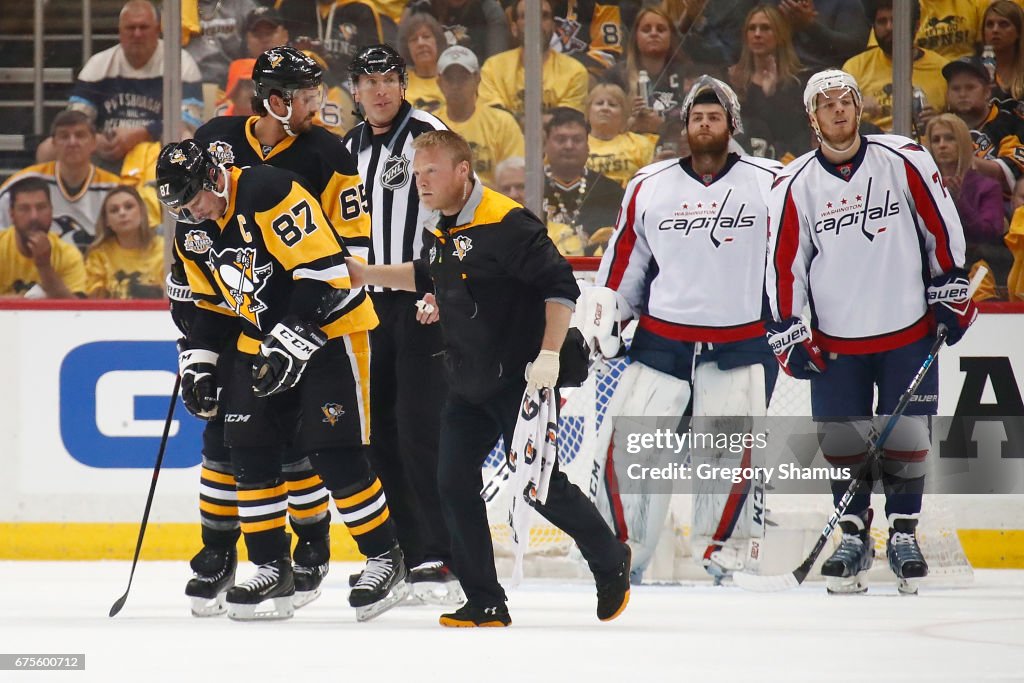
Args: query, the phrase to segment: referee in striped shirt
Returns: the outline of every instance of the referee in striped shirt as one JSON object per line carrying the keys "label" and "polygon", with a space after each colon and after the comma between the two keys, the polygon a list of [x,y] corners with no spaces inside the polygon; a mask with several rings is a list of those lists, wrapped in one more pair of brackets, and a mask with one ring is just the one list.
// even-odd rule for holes
{"label": "referee in striped shirt", "polygon": [[[441,512],[437,481],[440,412],[446,396],[440,326],[418,322],[416,302],[421,298],[432,304],[434,295],[373,288],[370,293],[381,323],[371,334],[371,437],[373,464],[384,486],[409,568],[413,594],[423,601],[447,605],[464,603],[464,597],[450,569],[450,540]],[[446,128],[445,124],[431,114],[414,108],[405,100],[406,74],[404,59],[388,45],[374,45],[362,49],[349,65],[352,91],[363,121],[347,133],[344,144],[357,160],[359,172],[364,181],[371,222],[371,247],[368,264],[398,264],[415,260],[422,250],[424,224],[431,212],[421,206],[412,176],[413,139],[424,132]]]}

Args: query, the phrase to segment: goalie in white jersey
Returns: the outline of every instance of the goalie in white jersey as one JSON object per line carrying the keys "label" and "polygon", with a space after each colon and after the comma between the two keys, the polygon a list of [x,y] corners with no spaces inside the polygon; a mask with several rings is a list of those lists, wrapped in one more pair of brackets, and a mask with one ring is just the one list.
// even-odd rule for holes
{"label": "goalie in white jersey", "polygon": [[[739,102],[727,84],[705,75],[694,84],[681,109],[692,156],[655,163],[640,170],[627,186],[614,235],[601,262],[596,284],[614,290],[619,320],[639,319],[629,354],[632,364],[626,369],[608,411],[617,417],[610,459],[637,461],[626,450],[627,416],[665,417],[658,427],[675,430],[691,404],[695,422],[706,416],[734,416],[703,423],[717,432],[741,430],[748,420],[735,421],[735,416],[763,416],[779,370],[763,337],[765,314],[763,303],[764,258],[768,234],[767,196],[781,166],[777,162],[729,153],[730,135],[742,131]],[[691,541],[695,557],[717,581],[743,566],[750,539],[764,536],[763,484],[749,480],[723,486],[697,480]],[[670,498],[667,491],[658,495],[640,494],[610,505],[612,521],[618,534],[634,542],[634,567],[642,571],[656,544]],[[693,471],[701,460],[730,467],[750,465],[751,452],[693,448]],[[584,292],[587,302],[607,291],[597,288]],[[605,467],[606,480],[616,475],[611,461]],[[658,460],[664,452],[645,454]]]}
{"label": "goalie in white jersey", "polygon": [[[948,329],[947,343],[956,344],[977,315],[963,267],[965,242],[957,211],[928,152],[911,139],[896,135],[858,135],[863,102],[855,79],[843,71],[829,70],[813,75],[805,89],[805,107],[822,146],[789,164],[773,187],[766,288],[774,320],[769,326],[769,341],[785,371],[796,377],[811,380],[812,416],[818,422],[822,453],[832,465],[856,471],[865,458],[872,413],[890,415],[930,349],[938,324]],[[916,581],[928,573],[915,533],[921,508],[925,459],[930,447],[930,417],[938,411],[938,370],[933,368],[885,443],[880,478],[885,493],[889,535],[887,555],[902,592],[916,593]],[[872,562],[870,492],[861,492],[853,499],[840,522],[843,533],[841,545],[822,567],[830,592],[865,592],[865,574]],[[837,479],[831,486],[837,504],[851,481]],[[810,330],[801,318],[805,305],[810,306]],[[877,386],[877,407],[872,405]]]}

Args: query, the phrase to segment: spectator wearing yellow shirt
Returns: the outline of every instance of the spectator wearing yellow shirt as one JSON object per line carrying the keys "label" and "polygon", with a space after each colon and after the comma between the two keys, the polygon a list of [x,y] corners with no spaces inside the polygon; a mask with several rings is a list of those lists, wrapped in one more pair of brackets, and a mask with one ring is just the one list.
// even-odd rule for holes
{"label": "spectator wearing yellow shirt", "polygon": [[[892,93],[893,0],[877,0],[871,18],[878,47],[870,48],[848,60],[842,69],[852,75],[860,85],[864,100],[864,110],[863,117],[886,132],[892,131]],[[945,80],[942,75],[942,69],[949,60],[930,50],[915,48],[912,70],[912,83],[926,99],[925,107],[915,118],[915,126],[922,132],[929,119],[945,109]],[[920,21],[920,6],[917,0],[910,0],[913,26],[915,31]]]}
{"label": "spectator wearing yellow shirt", "polygon": [[468,48],[456,45],[445,50],[438,61],[438,82],[448,104],[435,113],[446,125],[466,139],[473,153],[473,166],[476,174],[485,185],[494,188],[494,170],[497,164],[511,156],[521,156],[525,154],[524,138],[513,116],[507,112],[493,107],[478,106],[477,100],[480,81],[480,68],[476,55]]}
{"label": "spectator wearing yellow shirt", "polygon": [[[545,112],[557,107],[568,107],[583,112],[589,79],[586,68],[573,58],[551,50],[550,45],[554,30],[554,23],[551,5],[547,0],[542,1],[542,106]],[[480,99],[485,104],[502,107],[514,115],[521,125],[524,113],[525,74],[523,60],[523,50],[521,47],[494,55],[485,62],[481,71]],[[516,11],[516,21],[512,28],[515,35],[521,42],[525,33],[525,0],[519,0]]]}
{"label": "spectator wearing yellow shirt", "polygon": [[437,82],[439,55],[447,45],[443,28],[432,15],[421,12],[408,14],[399,27],[398,42],[398,51],[405,61],[413,67],[407,71],[406,99],[414,108],[434,113],[444,104],[444,96]]}
{"label": "spectator wearing yellow shirt", "polygon": [[923,0],[922,5],[922,18],[916,36],[916,43],[919,47],[933,51],[951,60],[973,53],[981,33],[983,9],[988,4],[988,0]]}
{"label": "spectator wearing yellow shirt", "polygon": [[82,256],[77,248],[61,239],[49,230],[52,219],[52,208],[48,183],[39,178],[29,177],[14,183],[8,190],[10,196],[12,227],[0,232],[0,296],[65,299],[84,296],[85,274]]}
{"label": "spectator wearing yellow shirt", "polygon": [[137,190],[129,186],[121,186],[111,191],[104,200],[96,227],[96,239],[87,252],[85,260],[86,280],[86,292],[91,299],[158,299],[164,295],[164,278],[163,274],[164,244],[162,237],[153,234],[148,222],[145,205]]}
{"label": "spectator wearing yellow shirt", "polygon": [[630,113],[625,92],[620,86],[612,83],[598,84],[590,93],[587,100],[587,114],[591,129],[588,140],[589,146],[587,168],[610,178],[624,187],[637,171],[653,161],[655,138],[651,136],[626,131]]}

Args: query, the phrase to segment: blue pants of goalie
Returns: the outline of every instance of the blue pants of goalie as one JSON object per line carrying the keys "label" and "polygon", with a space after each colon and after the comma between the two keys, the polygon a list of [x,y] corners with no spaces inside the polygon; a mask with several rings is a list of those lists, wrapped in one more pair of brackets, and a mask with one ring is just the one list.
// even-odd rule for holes
{"label": "blue pants of goalie", "polygon": [[[470,602],[477,606],[488,607],[504,603],[507,597],[497,579],[492,545],[485,504],[479,494],[483,486],[481,466],[501,435],[507,444],[511,443],[526,383],[514,383],[505,387],[482,403],[471,402],[455,393],[450,393],[442,413],[438,479],[443,511],[451,538],[454,569]],[[625,551],[588,497],[563,474],[556,465],[551,477],[547,502],[534,508],[544,517],[572,537],[593,572],[612,572],[625,560]]]}
{"label": "blue pants of goalie", "polygon": [[[872,415],[890,415],[927,355],[934,338],[927,337],[896,349],[880,353],[828,356],[826,371],[811,380],[811,399],[813,420],[824,423],[824,429],[853,421],[870,419]],[[923,464],[927,449],[927,435],[917,440],[926,442],[911,447],[897,448],[898,435],[895,430],[885,445],[883,466],[880,476],[886,494],[886,514],[915,514],[919,512],[924,485]],[[936,360],[903,414],[904,418],[936,415],[938,406],[938,360]],[[858,452],[846,451],[841,456],[829,452],[823,442],[822,449],[827,460],[835,467],[850,467],[854,472],[866,456],[867,443],[862,442],[863,448]],[[848,509],[848,514],[863,514],[870,506],[870,490],[866,486],[853,500]],[[851,481],[844,479],[832,481],[833,501],[837,504]],[[919,421],[927,432],[929,423],[926,418]],[[897,422],[898,429],[911,426]],[[873,404],[877,386],[877,406]]]}

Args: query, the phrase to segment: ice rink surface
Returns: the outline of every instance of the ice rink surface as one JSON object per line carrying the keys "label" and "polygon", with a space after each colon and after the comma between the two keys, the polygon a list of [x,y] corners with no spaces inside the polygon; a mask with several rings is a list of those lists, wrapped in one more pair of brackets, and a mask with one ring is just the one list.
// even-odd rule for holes
{"label": "ice rink surface", "polygon": [[[521,681],[571,683],[590,681],[661,681],[726,683],[733,681],[887,681],[1024,681],[1024,571],[977,571],[973,586],[954,589],[923,589],[918,597],[899,597],[893,585],[874,585],[866,596],[829,597],[819,582],[782,594],[750,594],[733,587],[691,586],[647,586],[634,588],[628,610],[614,622],[600,624],[594,615],[595,598],[592,584],[531,580],[510,594],[511,629],[446,629],[436,625],[440,608],[425,606],[397,608],[366,624],[357,624],[347,602],[347,574],[358,565],[334,564],[323,595],[286,622],[236,623],[225,618],[191,618],[183,588],[190,573],[185,562],[140,562],[127,604],[116,618],[106,616],[112,602],[125,591],[129,562],[1,562],[0,652],[30,654],[86,654],[86,671],[0,672],[0,681],[204,681],[377,682]],[[242,566],[239,580],[248,579],[250,567]]]}

